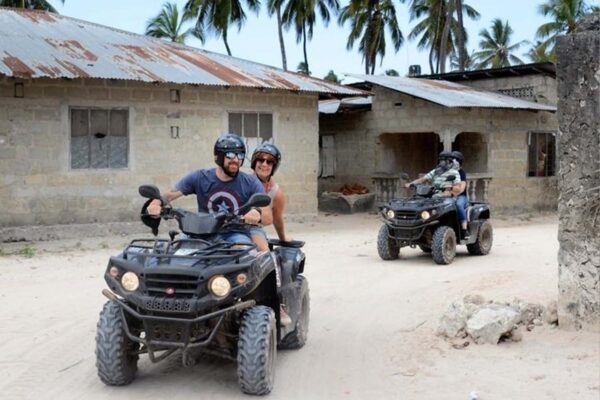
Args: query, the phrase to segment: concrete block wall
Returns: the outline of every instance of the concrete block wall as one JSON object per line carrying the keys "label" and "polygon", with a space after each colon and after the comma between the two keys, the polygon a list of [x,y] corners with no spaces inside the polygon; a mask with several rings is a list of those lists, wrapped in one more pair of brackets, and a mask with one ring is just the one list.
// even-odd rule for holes
{"label": "concrete block wall", "polygon": [[489,201],[496,211],[506,214],[546,209],[556,209],[557,199],[556,178],[527,177],[527,140],[529,131],[557,131],[558,126],[555,115],[550,113],[506,110],[448,108],[434,104],[381,87],[373,87],[375,94],[371,112],[321,116],[320,134],[335,134],[337,157],[337,170],[335,178],[319,179],[319,192],[336,189],[344,184],[358,182],[372,189],[371,176],[377,172],[399,173],[389,169],[390,145],[380,137],[406,133],[425,133],[434,132],[440,135],[446,130],[457,132],[475,132],[485,137],[489,151],[487,162],[489,171],[466,171],[471,172],[489,172],[494,176],[489,190]]}
{"label": "concrete block wall", "polygon": [[[135,220],[142,203],[136,188],[143,183],[154,183],[164,190],[172,188],[178,179],[190,170],[214,166],[212,152],[215,139],[228,129],[228,111],[273,112],[273,134],[275,143],[282,149],[284,160],[277,176],[288,197],[287,209],[289,214],[315,215],[317,210],[318,129],[317,95],[237,88],[199,87],[96,79],[74,80],[55,80],[51,79],[17,80],[1,76],[0,81],[0,202],[6,205],[0,215],[0,227],[28,225],[103,222]],[[129,108],[129,165],[126,169],[71,170],[69,107]],[[24,98],[14,98],[14,82],[24,82]],[[170,89],[181,89],[181,103],[170,103]],[[185,207],[195,208],[195,200],[191,197],[177,202]],[[171,139],[170,126],[179,126],[179,139]]]}
{"label": "concrete block wall", "polygon": [[528,100],[556,106],[557,102],[557,82],[555,78],[545,75],[527,75],[523,76],[505,77],[501,78],[479,79],[470,81],[468,80],[457,82],[458,83],[485,90],[496,91],[503,89],[514,89],[533,86],[533,98]]}

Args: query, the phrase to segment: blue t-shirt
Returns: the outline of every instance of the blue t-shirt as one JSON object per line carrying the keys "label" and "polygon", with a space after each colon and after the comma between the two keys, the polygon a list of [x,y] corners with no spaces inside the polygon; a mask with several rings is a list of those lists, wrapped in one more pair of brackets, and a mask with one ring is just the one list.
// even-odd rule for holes
{"label": "blue t-shirt", "polygon": [[216,168],[211,169],[204,169],[193,171],[182,178],[176,185],[176,189],[186,195],[195,194],[197,197],[198,211],[204,212],[233,211],[235,214],[241,206],[246,203],[253,194],[258,193],[265,193],[264,188],[256,176],[240,172],[230,181],[224,182],[219,179],[216,174]]}

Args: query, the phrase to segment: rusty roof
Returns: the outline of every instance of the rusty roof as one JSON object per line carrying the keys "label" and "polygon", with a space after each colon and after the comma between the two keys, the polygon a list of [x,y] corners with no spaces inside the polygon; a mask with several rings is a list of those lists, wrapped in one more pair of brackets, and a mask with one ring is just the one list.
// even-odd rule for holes
{"label": "rusty roof", "polygon": [[519,99],[494,92],[477,89],[468,86],[441,80],[434,80],[415,78],[348,74],[348,76],[374,84],[450,108],[490,108],[556,112],[555,106]]}
{"label": "rusty roof", "polygon": [[338,97],[364,95],[363,91],[253,62],[174,43],[43,11],[39,11],[5,8],[0,7],[0,75],[21,78],[89,78],[114,79],[184,84],[249,87],[304,92],[310,92]]}

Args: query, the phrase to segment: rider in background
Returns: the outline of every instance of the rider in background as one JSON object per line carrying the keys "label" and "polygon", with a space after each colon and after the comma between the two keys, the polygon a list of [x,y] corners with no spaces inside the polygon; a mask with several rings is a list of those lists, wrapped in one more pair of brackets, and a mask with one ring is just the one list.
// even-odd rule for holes
{"label": "rider in background", "polygon": [[285,197],[283,191],[278,184],[274,181],[273,176],[280,165],[282,156],[280,151],[275,145],[268,143],[263,143],[254,150],[251,160],[251,167],[261,182],[266,192],[271,198],[271,204],[274,227],[280,240],[288,242],[292,240],[285,232],[284,221],[283,215],[285,206]]}
{"label": "rider in background", "polygon": [[464,161],[464,155],[459,151],[452,151],[452,159],[454,164],[454,168],[458,170],[460,177],[460,182],[452,188],[452,192],[456,199],[457,214],[461,225],[461,237],[464,239],[469,239],[469,234],[467,222],[467,215],[466,211],[468,206],[467,183],[466,174],[462,168],[462,165]]}
{"label": "rider in background", "polygon": [[436,193],[434,193],[433,197],[453,197],[453,186],[460,183],[460,176],[458,170],[454,168],[452,153],[448,151],[443,151],[439,153],[438,160],[438,166],[420,178],[406,184],[405,187],[408,188],[412,185],[416,185],[426,182],[430,182],[436,189]]}

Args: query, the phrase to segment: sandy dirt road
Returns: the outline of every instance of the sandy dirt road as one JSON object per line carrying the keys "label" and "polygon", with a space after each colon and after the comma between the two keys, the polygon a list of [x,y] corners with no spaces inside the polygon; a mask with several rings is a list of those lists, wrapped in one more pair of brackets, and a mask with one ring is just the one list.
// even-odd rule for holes
{"label": "sandy dirt road", "polygon": [[[279,352],[275,387],[270,399],[468,399],[470,391],[476,391],[481,399],[600,399],[600,334],[565,331],[544,325],[524,334],[522,342],[496,345],[471,345],[459,351],[434,334],[440,317],[452,301],[477,292],[489,299],[508,301],[515,297],[544,304],[557,296],[557,223],[553,217],[518,225],[495,220],[495,243],[491,254],[485,257],[468,256],[463,246],[452,266],[436,266],[429,257],[415,249],[403,250],[402,259],[388,263],[378,259],[375,242],[379,222],[374,215],[321,216],[315,222],[289,225],[293,237],[306,240],[307,265],[306,274],[311,286],[311,317],[308,343],[302,350]],[[36,243],[34,256],[4,255],[0,259],[0,399],[249,399],[238,390],[234,363],[206,358],[190,369],[182,368],[179,357],[173,356],[160,364],[151,364],[145,356],[140,360],[137,378],[129,387],[106,387],[96,376],[94,348],[95,324],[105,298],[99,293],[104,286],[102,275],[109,255],[119,252],[127,238],[114,237],[82,240]],[[2,246],[3,253],[16,252],[22,245]]]}

